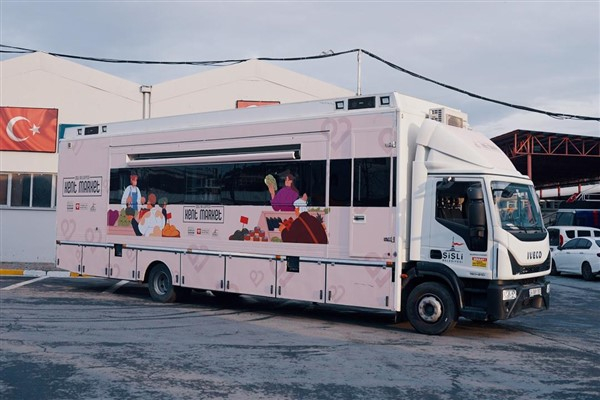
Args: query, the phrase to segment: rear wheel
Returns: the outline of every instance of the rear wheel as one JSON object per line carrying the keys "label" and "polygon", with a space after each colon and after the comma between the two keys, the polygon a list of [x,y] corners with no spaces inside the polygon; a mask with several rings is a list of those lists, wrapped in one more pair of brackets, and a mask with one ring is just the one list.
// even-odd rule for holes
{"label": "rear wheel", "polygon": [[414,288],[408,296],[406,314],[408,319],[411,324],[418,332],[430,335],[439,335],[454,327],[458,319],[456,303],[450,291],[443,285],[436,282],[427,282],[419,285]]}
{"label": "rear wheel", "polygon": [[551,275],[556,276],[560,275],[560,271],[557,270],[556,265],[554,261],[552,261],[551,270]]}
{"label": "rear wheel", "polygon": [[593,280],[595,276],[594,272],[593,274],[592,271],[591,266],[587,261],[582,264],[581,269],[582,275],[584,280],[589,281]]}
{"label": "rear wheel", "polygon": [[177,294],[172,282],[172,276],[168,267],[165,264],[161,263],[152,268],[150,273],[148,283],[149,292],[153,300],[163,303],[170,303],[176,301]]}

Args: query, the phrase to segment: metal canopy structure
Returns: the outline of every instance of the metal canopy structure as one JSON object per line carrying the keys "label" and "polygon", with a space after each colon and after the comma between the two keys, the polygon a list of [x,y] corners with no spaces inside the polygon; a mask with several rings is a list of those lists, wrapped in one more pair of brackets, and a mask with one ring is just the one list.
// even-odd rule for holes
{"label": "metal canopy structure", "polygon": [[596,183],[600,182],[600,137],[596,137],[523,130],[516,130],[491,139],[497,145],[503,150],[521,173],[528,175],[538,189]]}

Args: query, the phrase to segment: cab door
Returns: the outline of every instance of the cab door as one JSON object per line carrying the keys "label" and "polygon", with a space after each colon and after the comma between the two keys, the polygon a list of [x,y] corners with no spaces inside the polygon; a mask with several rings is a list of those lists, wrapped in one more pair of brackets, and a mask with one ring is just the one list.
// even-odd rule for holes
{"label": "cab door", "polygon": [[427,184],[428,199],[426,203],[426,217],[425,224],[430,232],[423,231],[422,255],[433,262],[443,263],[453,269],[459,276],[476,277],[491,277],[491,247],[488,240],[489,228],[485,209],[484,186],[483,180],[468,178],[457,178],[453,179],[430,177]]}

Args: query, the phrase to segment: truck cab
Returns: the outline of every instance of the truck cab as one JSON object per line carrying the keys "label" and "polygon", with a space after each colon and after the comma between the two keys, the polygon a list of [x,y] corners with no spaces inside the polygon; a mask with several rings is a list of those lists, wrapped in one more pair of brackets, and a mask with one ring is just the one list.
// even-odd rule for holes
{"label": "truck cab", "polygon": [[[474,320],[489,321],[506,319],[526,312],[549,308],[549,286],[544,277],[550,272],[551,262],[548,238],[532,182],[518,172],[501,151],[479,133],[425,121],[418,135],[413,172],[410,261],[403,267],[407,278],[403,283],[403,291],[410,293],[423,282],[433,280],[451,288],[458,315]],[[407,316],[422,322],[423,329],[435,331],[444,324],[444,310],[448,308],[439,293],[428,293],[419,300],[407,300]]]}

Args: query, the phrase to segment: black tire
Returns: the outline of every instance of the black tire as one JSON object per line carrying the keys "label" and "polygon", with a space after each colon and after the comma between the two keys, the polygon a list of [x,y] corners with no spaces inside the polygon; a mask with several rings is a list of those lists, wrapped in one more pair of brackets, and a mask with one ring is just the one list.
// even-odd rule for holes
{"label": "black tire", "polygon": [[561,274],[560,271],[557,270],[556,265],[553,259],[551,266],[551,275],[556,276],[560,275]]}
{"label": "black tire", "polygon": [[211,292],[215,298],[216,298],[220,301],[229,302],[238,300],[241,295],[239,293],[211,290]]}
{"label": "black tire", "polygon": [[171,303],[176,300],[177,294],[172,282],[172,276],[168,267],[164,264],[160,263],[153,267],[149,274],[148,285],[150,294],[153,300],[163,303]]}
{"label": "black tire", "polygon": [[477,319],[469,318],[471,321],[483,324],[492,324],[498,321],[498,319],[497,318],[493,318],[489,317],[486,319]]}
{"label": "black tire", "polygon": [[184,287],[175,287],[176,295],[176,300],[179,302],[186,302],[191,300],[192,296],[192,288]]}
{"label": "black tire", "polygon": [[582,276],[584,280],[589,281],[590,281],[594,280],[595,276],[594,272],[593,274],[592,271],[591,266],[587,261],[582,264],[581,269]]}
{"label": "black tire", "polygon": [[458,319],[457,306],[451,292],[442,284],[435,282],[427,282],[419,285],[414,288],[408,296],[406,312],[407,318],[411,324],[418,332],[430,335],[440,335],[455,326]]}

